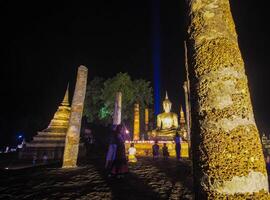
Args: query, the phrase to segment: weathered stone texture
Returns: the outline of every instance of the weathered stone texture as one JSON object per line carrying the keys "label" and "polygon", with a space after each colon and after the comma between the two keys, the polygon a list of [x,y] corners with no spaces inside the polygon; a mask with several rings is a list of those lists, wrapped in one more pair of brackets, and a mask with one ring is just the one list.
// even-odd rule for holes
{"label": "weathered stone texture", "polygon": [[[185,80],[183,87],[185,95],[185,102],[186,114],[187,124],[186,122],[187,128],[187,139],[189,146],[189,150],[191,147],[191,133],[190,129],[191,129],[190,107],[190,101],[189,86],[188,81],[190,80],[186,81]],[[189,151],[189,152],[191,155],[191,151]],[[190,154],[190,159],[191,157],[191,156]],[[187,79],[189,78],[188,76]]]}
{"label": "weathered stone texture", "polygon": [[147,108],[145,108],[145,116],[144,114],[145,118],[145,133],[146,131],[146,134],[149,129],[149,109]]}
{"label": "weathered stone texture", "polygon": [[66,137],[64,154],[63,163],[63,168],[76,167],[79,145],[80,135],[81,121],[85,97],[87,80],[88,70],[85,66],[80,66],[78,69],[77,79],[71,109],[71,113],[69,123],[69,125]]}
{"label": "weathered stone texture", "polygon": [[122,98],[122,94],[121,92],[117,92],[116,94],[115,103],[114,111],[113,120],[113,124],[115,125],[119,125],[121,122],[121,114]]}
{"label": "weathered stone texture", "polygon": [[133,135],[133,140],[139,140],[140,138],[140,115],[139,110],[140,112],[139,105],[140,104],[136,103],[134,105],[134,120]]}
{"label": "weathered stone texture", "polygon": [[[200,193],[205,195],[209,199],[223,198],[227,195],[232,196],[228,199],[243,199],[248,196],[262,199],[267,198],[268,185],[264,159],[258,132],[254,119],[246,75],[245,76],[244,63],[238,45],[237,36],[228,0],[189,0],[189,14],[191,18],[189,29],[189,40],[192,51],[191,88],[193,103],[193,135],[195,156],[194,158],[195,166],[194,170],[195,174],[201,177],[201,181],[198,185]],[[250,194],[246,194],[248,190]]]}

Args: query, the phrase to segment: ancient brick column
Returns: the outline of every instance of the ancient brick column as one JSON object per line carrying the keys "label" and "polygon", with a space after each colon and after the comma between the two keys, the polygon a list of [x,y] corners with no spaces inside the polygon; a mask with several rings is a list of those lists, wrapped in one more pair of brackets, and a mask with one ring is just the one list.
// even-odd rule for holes
{"label": "ancient brick column", "polygon": [[149,109],[147,108],[145,108],[145,134],[147,134],[147,132],[149,129]]}
{"label": "ancient brick column", "polygon": [[84,66],[81,65],[78,69],[77,78],[74,95],[73,98],[72,102],[70,118],[69,122],[69,126],[67,131],[65,145],[63,161],[63,168],[77,167],[76,166],[79,146],[80,136],[81,121],[83,109],[86,90],[87,78],[88,69]]}
{"label": "ancient brick column", "polygon": [[113,120],[113,125],[119,125],[121,122],[121,112],[122,98],[122,94],[121,92],[117,92],[116,94],[115,103],[114,111]]}
{"label": "ancient brick column", "polygon": [[134,105],[134,127],[133,136],[133,140],[139,140],[140,138],[140,118],[139,109],[139,105],[140,104],[136,103]]}
{"label": "ancient brick column", "polygon": [[239,48],[234,23],[230,9],[229,0],[186,0],[189,4],[189,13],[190,19],[189,30],[189,42],[191,62],[190,78],[191,84],[192,104],[192,137],[195,185],[196,199],[226,199],[226,194],[228,199],[266,199],[268,188],[268,182],[263,153],[258,131],[255,123],[244,64]]}

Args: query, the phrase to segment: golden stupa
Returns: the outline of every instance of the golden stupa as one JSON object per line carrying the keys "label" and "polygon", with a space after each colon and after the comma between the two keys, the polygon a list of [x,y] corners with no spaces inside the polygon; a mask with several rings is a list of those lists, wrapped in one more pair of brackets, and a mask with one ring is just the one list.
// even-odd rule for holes
{"label": "golden stupa", "polygon": [[181,136],[184,140],[188,140],[187,135],[187,130],[185,116],[182,106],[180,108],[180,121],[179,119],[180,123],[179,126],[180,130],[178,131]]}
{"label": "golden stupa", "polygon": [[69,102],[69,98],[68,87],[65,94],[65,95],[61,104],[58,108],[53,118],[46,129],[39,131],[37,135],[33,139],[31,142],[27,143],[25,148],[19,154],[21,159],[31,159],[35,153],[38,159],[41,159],[44,153],[48,156],[48,159],[60,159],[63,157],[63,153],[65,144],[65,138],[69,123],[70,111],[71,110]]}
{"label": "golden stupa", "polygon": [[66,133],[68,126],[70,114],[70,110],[69,97],[68,88],[61,104],[58,108],[56,112],[47,129],[43,130],[43,132],[60,133]]}

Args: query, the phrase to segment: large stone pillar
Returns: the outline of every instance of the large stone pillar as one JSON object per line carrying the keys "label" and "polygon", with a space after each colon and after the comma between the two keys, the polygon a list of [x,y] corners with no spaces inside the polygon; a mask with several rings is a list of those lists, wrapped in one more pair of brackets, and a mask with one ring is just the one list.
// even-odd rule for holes
{"label": "large stone pillar", "polygon": [[191,83],[192,105],[192,138],[196,199],[266,199],[268,188],[268,182],[263,153],[258,131],[255,123],[244,64],[239,48],[234,22],[230,10],[229,0],[186,0],[189,4],[189,13],[190,19],[189,30],[189,41],[191,62],[190,79]]}
{"label": "large stone pillar", "polygon": [[139,109],[139,105],[140,104],[136,103],[134,105],[134,123],[133,136],[133,140],[139,140],[140,138],[140,118]]}
{"label": "large stone pillar", "polygon": [[77,75],[77,79],[76,83],[75,90],[72,102],[70,118],[69,122],[69,126],[67,132],[65,144],[64,154],[63,161],[63,168],[67,168],[76,167],[77,160],[78,156],[79,143],[80,139],[80,135],[81,121],[83,109],[86,90],[87,79],[88,73],[88,69],[84,66],[81,65],[78,69]]}
{"label": "large stone pillar", "polygon": [[149,109],[147,108],[145,108],[145,133],[146,135],[149,129]]}
{"label": "large stone pillar", "polygon": [[116,93],[115,104],[113,118],[113,125],[117,125],[121,124],[121,113],[122,97],[122,93],[120,92],[118,92]]}
{"label": "large stone pillar", "polygon": [[[187,81],[185,81],[183,86],[185,95],[185,103],[187,124],[187,141],[188,139],[189,150],[190,150],[191,144],[191,131],[189,130],[191,130],[190,126],[191,128],[190,117],[190,105],[189,96],[188,89],[188,85]],[[192,151],[190,151],[188,151],[190,152]],[[181,114],[180,115],[181,117]]]}
{"label": "large stone pillar", "polygon": [[147,136],[148,139],[149,124],[149,109],[147,108],[145,108],[144,113],[144,133],[141,137],[141,140],[145,140],[145,136]]}

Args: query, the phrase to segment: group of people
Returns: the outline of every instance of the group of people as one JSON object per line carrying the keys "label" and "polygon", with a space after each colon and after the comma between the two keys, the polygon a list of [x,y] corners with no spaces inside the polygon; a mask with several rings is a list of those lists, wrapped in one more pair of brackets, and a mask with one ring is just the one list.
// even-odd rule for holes
{"label": "group of people", "polygon": [[[157,160],[159,157],[159,150],[160,148],[158,144],[158,141],[155,141],[154,145],[152,147],[153,160]],[[168,147],[167,147],[166,143],[164,143],[162,149],[162,151],[163,159],[166,160],[168,159],[169,155]]]}
{"label": "group of people", "polygon": [[[133,143],[131,144],[129,149],[128,150],[128,157],[126,156],[125,141],[125,127],[121,124],[117,125],[115,125],[112,130],[110,137],[109,145],[106,157],[105,169],[107,170],[109,178],[110,177],[123,178],[124,176],[128,171],[128,162],[137,162],[136,153],[136,148],[135,148]],[[174,139],[175,144],[176,156],[178,160],[181,160],[180,151],[181,153],[181,138],[180,136],[177,132],[176,135]],[[155,143],[152,147],[153,158],[154,160],[158,159],[159,155],[159,148],[158,141],[155,141]],[[169,156],[169,152],[166,143],[164,143],[162,149],[163,156],[164,160],[167,160]]]}
{"label": "group of people", "polygon": [[[181,161],[181,137],[178,132],[177,134],[176,132],[176,134],[174,138],[175,146],[176,156],[177,160]],[[155,144],[152,146],[153,160],[155,160],[159,158],[159,148],[158,141],[155,141]],[[164,143],[162,149],[162,151],[163,159],[166,160],[168,159],[169,155],[168,147],[167,147],[166,143]]]}

